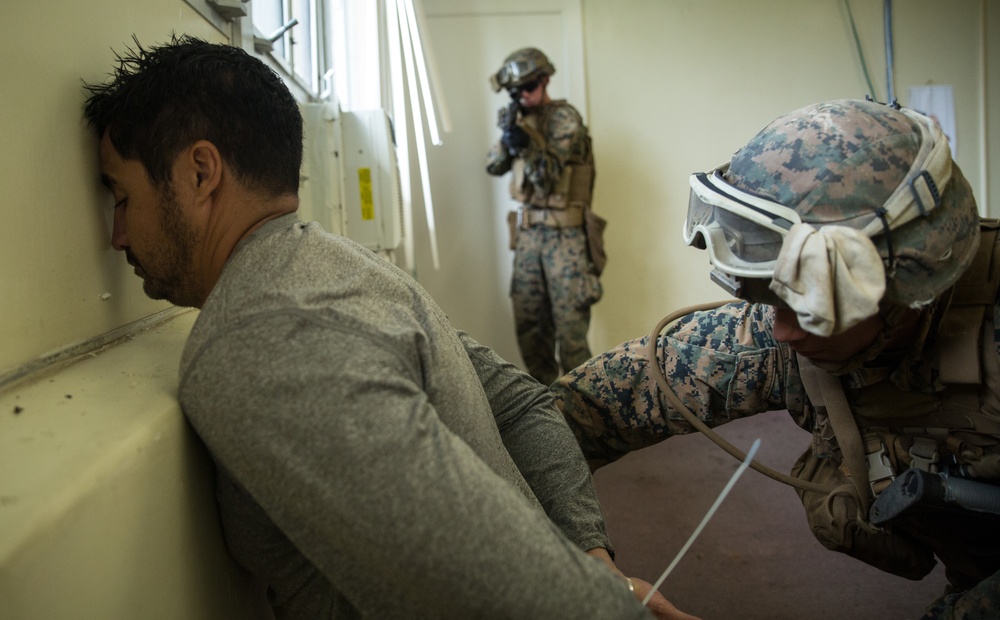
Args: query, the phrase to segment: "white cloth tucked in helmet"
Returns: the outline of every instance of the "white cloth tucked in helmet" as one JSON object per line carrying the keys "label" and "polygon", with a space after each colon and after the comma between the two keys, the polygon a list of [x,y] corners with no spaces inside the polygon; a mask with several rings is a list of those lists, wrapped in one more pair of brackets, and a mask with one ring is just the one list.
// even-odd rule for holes
{"label": "white cloth tucked in helmet", "polygon": [[885,292],[885,273],[883,263],[872,241],[857,229],[841,226],[825,226],[818,230],[808,224],[794,224],[783,243],[776,262],[770,288],[797,313],[800,326],[810,333],[824,337],[841,332],[878,312],[878,305]]}

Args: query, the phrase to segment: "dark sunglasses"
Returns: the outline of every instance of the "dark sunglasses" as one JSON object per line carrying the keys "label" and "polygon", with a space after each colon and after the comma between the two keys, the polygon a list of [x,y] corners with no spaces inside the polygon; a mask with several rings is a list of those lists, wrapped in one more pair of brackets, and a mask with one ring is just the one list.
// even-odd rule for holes
{"label": "dark sunglasses", "polygon": [[521,93],[532,92],[537,89],[540,84],[540,79],[536,79],[514,87],[510,88],[509,91],[511,95],[520,95]]}

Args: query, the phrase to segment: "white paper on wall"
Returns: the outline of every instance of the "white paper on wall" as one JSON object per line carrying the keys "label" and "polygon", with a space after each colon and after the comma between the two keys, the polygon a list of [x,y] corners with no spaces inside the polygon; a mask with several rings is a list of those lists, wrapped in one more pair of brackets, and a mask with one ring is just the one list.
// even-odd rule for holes
{"label": "white paper on wall", "polygon": [[926,85],[922,86],[910,86],[909,93],[910,108],[936,119],[949,140],[952,157],[957,161],[958,144],[957,140],[953,89],[952,85]]}

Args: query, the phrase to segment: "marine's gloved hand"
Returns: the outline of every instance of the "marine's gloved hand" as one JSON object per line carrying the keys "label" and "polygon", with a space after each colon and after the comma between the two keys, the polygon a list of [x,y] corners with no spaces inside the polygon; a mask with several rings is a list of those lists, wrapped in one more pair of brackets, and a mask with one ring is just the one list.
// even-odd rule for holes
{"label": "marine's gloved hand", "polygon": [[530,142],[530,137],[520,126],[516,125],[504,130],[500,141],[508,150],[512,154],[516,154],[527,148]]}

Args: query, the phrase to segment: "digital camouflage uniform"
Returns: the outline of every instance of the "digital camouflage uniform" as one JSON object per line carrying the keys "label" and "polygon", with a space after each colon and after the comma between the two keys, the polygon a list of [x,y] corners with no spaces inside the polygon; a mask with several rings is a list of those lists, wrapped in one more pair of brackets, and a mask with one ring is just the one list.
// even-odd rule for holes
{"label": "digital camouflage uniform", "polygon": [[[775,341],[771,333],[772,307],[741,302],[689,315],[671,325],[657,340],[657,355],[661,369],[682,402],[708,425],[713,427],[758,413],[786,409],[799,426],[813,432],[817,419],[805,396],[795,356],[786,344]],[[611,462],[627,453],[694,430],[660,393],[647,369],[648,336],[628,342],[598,356],[563,377],[552,386],[559,406],[576,434],[586,457],[595,465]],[[919,354],[913,351],[901,365],[897,359],[877,360],[874,364],[846,375],[844,381],[848,398],[864,385],[899,381],[902,388],[918,391],[941,388],[921,383],[933,372]],[[954,615],[958,618],[1000,618],[1000,565],[967,595],[976,601],[968,615]],[[961,596],[957,601],[939,601],[925,619],[952,618],[951,613],[973,602]],[[1000,354],[1000,304],[989,318],[989,332],[995,341],[994,352]],[[950,580],[964,580],[948,571]]]}
{"label": "digital camouflage uniform", "polygon": [[[917,444],[931,441],[936,467],[945,465],[980,483],[1000,484],[1000,313],[995,284],[977,299],[979,331],[952,319],[972,307],[963,300],[980,284],[970,277],[983,256],[996,277],[997,242],[963,244],[963,240],[976,239],[979,223],[970,188],[956,165],[941,205],[916,226],[891,231],[896,260],[886,295],[887,308],[913,298],[921,283],[943,277],[937,298],[923,304],[911,344],[907,350],[879,351],[890,327],[852,365],[836,370],[855,421],[863,436],[874,436],[886,448],[896,477],[918,463]],[[626,342],[574,369],[551,386],[592,467],[598,467],[633,451],[695,430],[655,384],[650,363],[656,364],[683,405],[710,427],[766,411],[783,410],[814,437],[799,463],[841,463],[842,454],[830,419],[809,400],[795,352],[773,337],[774,308],[768,305],[743,301],[692,313],[673,322],[656,338],[656,360],[648,359],[649,336]],[[913,566],[887,568],[879,564],[878,551],[837,549],[898,575],[910,570],[916,580],[932,568],[935,556],[946,568],[949,590],[927,608],[925,620],[1000,618],[1000,519],[942,502],[913,507],[869,540],[888,537],[914,551]],[[838,159],[820,151],[833,148],[855,158],[865,136],[878,131],[871,126],[845,132],[861,140],[826,133],[827,120],[796,119],[796,128],[770,127],[732,158],[729,181],[790,205],[799,205],[817,184],[800,182],[807,176],[828,174],[815,162]],[[975,381],[951,381],[951,368],[941,363],[959,333],[972,333],[971,351],[979,374]],[[879,177],[892,167],[907,170],[906,158],[894,158],[905,141],[893,140],[869,148],[893,150],[870,159],[872,170],[861,175],[880,187]],[[922,261],[922,250],[942,245],[939,261],[956,260],[957,273],[947,278]],[[814,203],[816,210],[829,209],[843,185],[826,188]],[[879,205],[900,182],[896,180],[869,192],[870,204]],[[875,108],[870,118],[887,126],[901,121]],[[767,157],[782,161],[783,177],[765,172]],[[802,141],[782,136],[812,131],[823,139]],[[885,257],[885,241],[872,239]],[[904,131],[898,126],[887,133],[892,136]],[[843,105],[823,113],[836,114]],[[802,146],[812,142],[812,153]]]}
{"label": "digital camouflage uniform", "polygon": [[[586,361],[591,355],[587,340],[592,305],[600,299],[602,291],[596,270],[588,252],[587,236],[582,221],[584,207],[543,208],[536,205],[538,198],[554,194],[567,166],[592,161],[588,132],[578,111],[564,100],[556,100],[532,110],[520,122],[530,128],[531,144],[515,157],[499,142],[491,147],[487,157],[487,173],[497,176],[510,172],[520,158],[524,173],[514,172],[512,195],[523,200],[516,232],[514,265],[510,293],[512,300],[519,347],[528,372],[545,385],[550,384],[559,374]],[[568,225],[555,220],[560,214],[581,218]]]}

